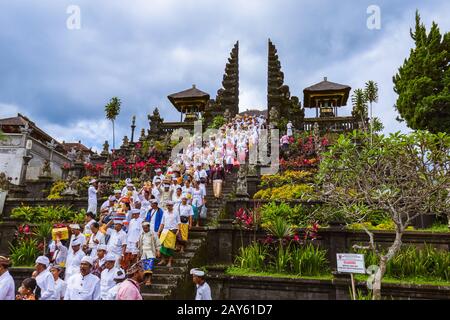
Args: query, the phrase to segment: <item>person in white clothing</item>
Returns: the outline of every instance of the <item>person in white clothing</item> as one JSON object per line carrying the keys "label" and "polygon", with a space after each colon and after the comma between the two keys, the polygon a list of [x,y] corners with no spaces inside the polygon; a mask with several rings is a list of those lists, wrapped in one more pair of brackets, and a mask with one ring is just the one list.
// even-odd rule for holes
{"label": "person in white clothing", "polygon": [[170,267],[172,266],[174,251],[176,243],[176,238],[180,230],[180,225],[181,223],[179,213],[176,211],[174,211],[174,203],[170,200],[167,204],[167,210],[164,211],[158,234],[160,239],[161,245],[160,251],[162,258],[158,265],[164,265],[166,262],[166,258],[168,258],[167,266]]}
{"label": "person in white clothing", "polygon": [[81,249],[81,239],[75,239],[72,243],[71,252],[70,250],[67,258],[65,268],[66,266],[65,275],[65,280],[67,281],[71,276],[79,271],[80,264],[82,259],[85,255],[85,254]]}
{"label": "person in white clothing", "polygon": [[95,215],[91,212],[87,212],[85,216],[85,221],[86,223],[84,227],[83,233],[85,236],[88,235],[92,234],[91,227],[91,225],[95,222]]}
{"label": "person in white clothing", "polygon": [[66,292],[63,300],[100,300],[100,279],[96,276],[91,273],[93,262],[91,257],[86,256],[82,259],[79,272],[73,275],[68,279],[67,284]]}
{"label": "person in white clothing", "polygon": [[[123,220],[111,220],[107,225],[107,229],[106,234],[110,236],[107,245],[107,249],[108,253],[113,253],[116,257],[116,267],[118,267],[123,256],[124,256],[126,248],[127,234],[122,230],[123,226]],[[108,228],[114,222],[114,228]]]}
{"label": "person in white clothing", "polygon": [[293,136],[293,125],[291,121],[290,120],[287,124],[287,136],[289,137]]}
{"label": "person in white clothing", "polygon": [[52,241],[49,245],[50,252],[52,253],[51,263],[59,265],[63,267],[65,266],[66,261],[68,254],[68,249],[62,243],[60,239],[60,235],[57,235],[56,240]]}
{"label": "person in white clothing", "polygon": [[211,294],[211,290],[209,286],[206,282],[205,279],[205,275],[204,271],[197,269],[192,269],[190,273],[193,277],[193,281],[196,286],[196,295],[195,300],[212,300]]}
{"label": "person in white clothing", "polygon": [[97,198],[98,188],[98,184],[97,180],[94,179],[89,182],[88,195],[88,207],[87,212],[92,212],[95,216],[97,212]]}
{"label": "person in white clothing", "polygon": [[117,293],[121,284],[126,278],[126,274],[124,270],[122,269],[115,269],[114,277],[113,277],[115,284],[113,287],[109,289],[104,299],[101,300],[116,300]]}
{"label": "person in white clothing", "polygon": [[57,300],[63,300],[64,298],[65,293],[66,289],[66,285],[65,281],[60,278],[61,270],[62,272],[62,267],[58,265],[52,265],[50,268],[50,272],[51,272],[55,281],[55,286],[56,296]]}
{"label": "person in white clothing", "polygon": [[82,246],[86,243],[86,238],[84,234],[82,232],[81,234],[81,229],[79,224],[70,224],[69,227],[71,231],[71,236],[69,246],[69,250],[68,248],[69,253],[72,252],[72,244],[75,239],[79,239],[81,247]]}
{"label": "person in white clothing", "polygon": [[101,272],[100,283],[101,299],[103,300],[107,300],[107,296],[109,289],[111,289],[115,284],[114,279],[117,269],[114,267],[116,259],[115,255],[111,254],[107,254],[105,258],[105,269]]}
{"label": "person in white clothing", "polygon": [[3,256],[0,256],[0,301],[3,300],[15,300],[15,285],[14,280],[9,272],[9,268],[11,265],[11,260]]}
{"label": "person in white clothing", "polygon": [[142,223],[143,219],[140,218],[140,211],[141,210],[137,209],[130,210],[131,215],[131,219],[129,223],[128,231],[127,236],[127,241],[125,253],[125,261],[123,267],[126,269],[133,264],[137,262],[137,258],[138,252],[137,243],[142,232]]}
{"label": "person in white clothing", "polygon": [[40,300],[57,300],[55,285],[55,282],[53,276],[48,269],[50,263],[49,259],[45,256],[39,256],[36,260],[35,271],[36,269],[37,274],[35,278],[38,286],[40,288],[41,292],[40,296]]}
{"label": "person in white clothing", "polygon": [[88,252],[91,257],[95,259],[97,258],[97,249],[99,245],[106,244],[105,237],[103,233],[99,231],[100,226],[98,222],[95,222],[90,225],[91,230],[91,235],[89,238],[87,245]]}
{"label": "person in white clothing", "polygon": [[118,199],[116,200],[118,200],[122,197],[126,196],[126,195],[128,191],[128,185],[133,183],[131,178],[126,178],[125,181],[125,187],[120,191],[120,195]]}
{"label": "person in white clothing", "polygon": [[158,168],[158,169],[155,170],[156,175],[154,176],[152,181],[153,183],[154,184],[155,184],[157,179],[161,180],[162,182],[165,178],[166,177],[162,174],[162,170]]}

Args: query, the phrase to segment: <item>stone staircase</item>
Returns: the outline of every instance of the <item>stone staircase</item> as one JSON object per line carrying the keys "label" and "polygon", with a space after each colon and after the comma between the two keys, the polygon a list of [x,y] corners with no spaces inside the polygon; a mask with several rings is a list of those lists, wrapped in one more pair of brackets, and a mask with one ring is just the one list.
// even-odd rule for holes
{"label": "stone staircase", "polygon": [[206,225],[218,217],[222,209],[225,205],[225,198],[234,191],[236,176],[235,172],[226,176],[223,188],[222,199],[218,200],[214,199],[212,184],[207,184],[207,190],[206,205],[208,209],[208,218],[206,222],[203,222],[204,226],[194,227],[190,231],[188,244],[183,254],[176,252],[174,258],[174,262],[172,267],[162,266],[155,266],[153,275],[152,286],[149,288],[142,286],[141,290],[144,300],[190,299],[194,299],[195,290],[189,272],[191,268],[196,267],[203,264],[205,260],[206,248],[206,242],[208,226]]}

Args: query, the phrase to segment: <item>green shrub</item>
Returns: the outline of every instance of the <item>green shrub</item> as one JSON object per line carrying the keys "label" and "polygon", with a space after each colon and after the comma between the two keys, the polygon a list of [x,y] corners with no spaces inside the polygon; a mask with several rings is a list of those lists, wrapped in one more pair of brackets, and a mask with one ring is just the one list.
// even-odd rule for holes
{"label": "green shrub", "polygon": [[258,243],[254,243],[247,247],[241,247],[239,255],[236,258],[235,262],[240,268],[247,269],[255,271],[263,271],[265,267],[265,261],[268,254],[268,249],[264,246]]}
{"label": "green shrub", "polygon": [[[420,278],[432,280],[437,280],[450,281],[450,252],[436,249],[430,245],[426,244],[422,250],[412,245],[402,247],[400,251],[387,263],[385,275],[395,279]],[[372,251],[358,250],[359,253],[365,254],[365,262],[366,266],[375,265],[379,264],[378,256]]]}
{"label": "green shrub", "polygon": [[21,206],[13,209],[11,213],[11,217],[15,219],[23,220],[27,222],[36,223],[45,222],[56,223],[69,222],[82,223],[84,220],[85,211],[84,209],[79,212],[74,210],[70,207],[62,206],[31,207],[25,206]]}
{"label": "green shrub", "polygon": [[312,206],[305,206],[300,204],[293,207],[283,201],[279,204],[272,202],[261,207],[261,222],[263,227],[267,227],[274,221],[275,217],[281,217],[289,223],[295,227],[305,227],[311,222],[309,217],[310,215],[310,211],[317,209]]}
{"label": "green shrub", "polygon": [[38,248],[38,242],[34,239],[23,239],[16,245],[10,244],[10,259],[12,260],[13,266],[33,266],[37,257],[41,254]]}
{"label": "green shrub", "polygon": [[322,250],[312,244],[306,245],[295,248],[292,252],[292,272],[300,276],[316,276],[325,274],[330,272],[329,267],[327,256],[327,250]]}
{"label": "green shrub", "polygon": [[290,245],[285,246],[285,247],[280,245],[277,249],[275,254],[271,256],[271,261],[270,266],[274,272],[281,273],[290,273],[290,265],[292,258]]}

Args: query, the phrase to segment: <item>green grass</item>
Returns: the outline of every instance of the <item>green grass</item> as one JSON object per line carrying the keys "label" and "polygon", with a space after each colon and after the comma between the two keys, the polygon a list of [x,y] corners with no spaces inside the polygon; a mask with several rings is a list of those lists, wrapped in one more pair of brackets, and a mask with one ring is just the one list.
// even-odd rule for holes
{"label": "green grass", "polygon": [[288,274],[281,273],[263,272],[257,272],[242,268],[236,267],[229,267],[225,272],[225,274],[235,276],[261,277],[283,278],[294,279],[320,280],[332,280],[332,274],[327,275],[313,276],[300,276]]}
{"label": "green grass", "polygon": [[429,228],[423,229],[416,229],[413,231],[423,232],[442,233],[449,233],[450,231],[450,229],[447,224],[433,224],[433,226]]}
{"label": "green grass", "polygon": [[[313,276],[300,276],[280,273],[264,272],[257,272],[237,267],[230,267],[226,269],[225,274],[233,276],[258,277],[284,278],[291,279],[319,280],[332,280],[333,278],[332,274],[327,275]],[[382,282],[383,283],[418,285],[446,286],[450,286],[449,282],[441,280],[421,278],[412,278],[398,279],[386,276],[384,276]],[[355,275],[355,280],[360,281],[367,281],[368,275]]]}

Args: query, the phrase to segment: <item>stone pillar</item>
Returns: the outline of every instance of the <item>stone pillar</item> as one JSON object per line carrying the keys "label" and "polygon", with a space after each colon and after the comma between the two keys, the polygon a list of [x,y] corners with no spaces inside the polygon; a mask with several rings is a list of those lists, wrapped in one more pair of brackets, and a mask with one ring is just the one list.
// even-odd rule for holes
{"label": "stone pillar", "polygon": [[29,163],[33,157],[33,155],[29,154],[31,155],[26,154],[28,153],[27,151],[25,156],[23,156],[23,163],[20,176],[19,183],[20,186],[25,186],[27,170]]}
{"label": "stone pillar", "polygon": [[330,222],[330,226],[326,232],[327,241],[328,245],[328,257],[330,264],[331,269],[336,272],[337,268],[337,258],[336,253],[346,253],[348,249],[347,246],[347,239],[345,229],[345,225],[338,222]]}

